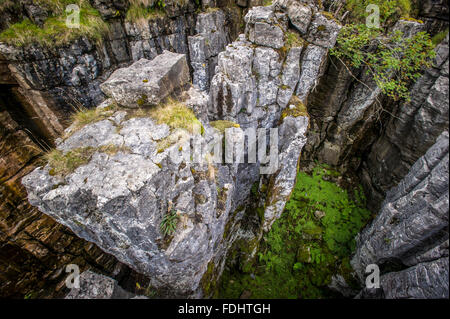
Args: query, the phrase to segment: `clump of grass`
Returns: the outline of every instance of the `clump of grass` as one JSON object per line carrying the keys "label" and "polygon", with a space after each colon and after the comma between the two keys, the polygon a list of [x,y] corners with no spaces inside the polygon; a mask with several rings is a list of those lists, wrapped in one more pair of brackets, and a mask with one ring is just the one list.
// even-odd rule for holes
{"label": "clump of grass", "polygon": [[165,15],[164,11],[162,6],[159,6],[152,1],[140,0],[131,1],[131,4],[127,12],[126,17],[126,21],[137,23],[142,23],[146,21],[164,17]]}
{"label": "clump of grass", "polygon": [[436,46],[442,42],[446,37],[449,31],[448,27],[446,30],[436,34],[432,39],[431,39],[434,46]]}
{"label": "clump of grass", "polygon": [[165,214],[162,220],[160,225],[160,229],[161,231],[164,236],[171,236],[175,232],[178,220],[178,216],[176,210],[172,209],[169,213]]}
{"label": "clump of grass", "polygon": [[119,146],[112,144],[108,144],[96,148],[92,147],[86,147],[78,148],[70,150],[65,153],[63,151],[56,149],[50,151],[44,155],[44,159],[48,164],[51,168],[49,172],[50,175],[55,176],[53,175],[65,176],[75,171],[75,169],[81,166],[87,164],[91,160],[92,156],[95,152],[105,153],[111,156],[116,154],[119,152],[130,152],[129,148],[123,146]]}
{"label": "clump of grass", "polygon": [[68,138],[75,132],[86,125],[100,121],[108,118],[113,115],[114,111],[117,109],[117,105],[113,104],[105,108],[86,109],[84,108],[79,110],[71,116],[72,125],[72,129],[69,133],[65,134],[64,138]]}
{"label": "clump of grass", "polygon": [[181,102],[175,100],[170,98],[166,103],[158,106],[150,108],[147,112],[148,116],[152,118],[159,124],[167,124],[170,128],[175,129],[183,129],[193,134],[195,127],[203,128],[200,121],[196,117],[193,111]]}
{"label": "clump of grass", "polygon": [[305,41],[300,37],[300,35],[296,32],[289,31],[285,33],[285,44],[288,48],[297,47],[301,47],[305,45]]}
{"label": "clump of grass", "polygon": [[214,128],[218,130],[219,132],[223,134],[227,128],[231,128],[234,127],[238,128],[241,126],[235,122],[223,120],[217,120],[219,121],[214,121],[210,122],[210,125]]}
{"label": "clump of grass", "polygon": [[173,145],[178,143],[180,146],[179,152],[180,151],[182,150],[182,146],[189,138],[189,136],[185,130],[181,129],[177,129],[177,130],[165,138],[159,141],[157,145],[157,152],[160,153],[164,152],[166,149]]}
{"label": "clump of grass", "polygon": [[111,156],[116,154],[119,152],[128,153],[131,151],[128,147],[124,146],[118,146],[114,144],[106,144],[108,145],[99,146],[101,147],[97,148],[97,151],[107,154]]}
{"label": "clump of grass", "polygon": [[329,20],[332,20],[338,23],[339,24],[341,24],[334,16],[332,13],[325,11],[321,11],[320,13],[326,18]]}
{"label": "clump of grass", "polygon": [[[63,45],[83,36],[93,40],[100,44],[103,40],[103,36],[108,32],[109,28],[108,24],[103,21],[98,11],[91,7],[88,1],[82,0],[62,0],[58,1],[54,0],[40,0],[52,9],[53,15],[46,20],[42,29],[27,18],[20,22],[12,25],[0,34],[0,41],[19,47],[31,44],[38,44],[47,47],[51,47]],[[71,3],[79,5],[80,9],[80,28],[68,28],[66,25],[67,14],[64,10],[66,5]]]}
{"label": "clump of grass", "polygon": [[49,174],[53,176],[56,175],[65,176],[75,171],[75,169],[83,165],[87,164],[90,160],[96,149],[91,147],[84,147],[71,150],[65,153],[59,150],[55,149],[51,151],[44,155],[44,159],[46,160],[48,164],[51,168]]}

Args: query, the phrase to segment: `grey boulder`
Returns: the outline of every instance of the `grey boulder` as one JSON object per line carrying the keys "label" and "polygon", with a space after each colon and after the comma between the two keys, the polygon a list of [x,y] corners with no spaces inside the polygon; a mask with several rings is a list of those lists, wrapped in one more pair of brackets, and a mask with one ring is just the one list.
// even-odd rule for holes
{"label": "grey boulder", "polygon": [[190,80],[189,70],[185,55],[165,51],[152,60],[142,59],[134,63],[129,67],[116,70],[105,82],[100,85],[101,90],[109,97],[113,98],[119,105],[131,108],[137,108],[141,106],[155,105],[168,96],[175,90],[183,88]]}

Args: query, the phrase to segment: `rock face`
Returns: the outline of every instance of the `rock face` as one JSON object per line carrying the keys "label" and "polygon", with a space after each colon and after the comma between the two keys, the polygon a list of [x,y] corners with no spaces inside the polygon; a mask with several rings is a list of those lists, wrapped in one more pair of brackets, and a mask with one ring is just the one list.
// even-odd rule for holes
{"label": "rock face", "polygon": [[[357,249],[351,263],[360,279],[364,283],[366,266],[370,264],[377,264],[381,271],[380,283],[382,294],[385,298],[449,298],[448,224],[449,208],[448,186],[449,162],[449,137],[448,132],[444,132],[439,137],[434,145],[412,166],[410,171],[398,185],[389,191],[380,211],[374,221],[357,237]],[[363,291],[359,297],[363,297],[370,292]],[[394,269],[404,269],[399,272]]]}
{"label": "rock face", "polygon": [[[92,155],[89,161],[65,176],[53,175],[49,165],[35,170],[22,180],[28,191],[30,203],[71,229],[79,236],[94,243],[137,271],[149,277],[151,285],[163,296],[193,297],[210,296],[213,291],[211,281],[216,282],[222,272],[227,252],[236,240],[244,238],[249,241],[258,241],[264,230],[268,230],[281,213],[294,185],[299,157],[306,142],[305,136],[308,125],[307,109],[294,93],[298,87],[303,92],[306,101],[311,81],[302,81],[306,74],[320,76],[320,72],[310,70],[307,63],[300,71],[301,47],[288,48],[285,56],[271,47],[257,44],[259,40],[241,35],[239,39],[219,54],[216,73],[212,79],[209,98],[193,87],[187,92],[188,98],[184,103],[193,109],[205,128],[203,134],[185,131],[181,135],[184,145],[175,144],[164,147],[160,146],[178,134],[176,129],[163,124],[157,124],[150,116],[135,117],[131,111],[115,110],[106,119],[86,125],[77,131],[70,130],[71,136],[57,143],[57,149],[64,153],[78,149],[90,148]],[[233,144],[243,142],[242,128],[251,137],[250,130],[263,129],[265,139],[260,145],[270,144],[270,155],[268,159],[260,151],[256,160],[243,163],[236,158],[233,162],[219,163],[197,159],[196,153],[177,161],[171,156],[175,152],[189,151],[191,145],[210,143],[218,131],[213,128],[215,120],[225,120],[233,124],[225,133]],[[264,214],[256,218],[256,228],[249,232],[240,231],[240,222],[244,217],[251,187],[256,183],[269,189]],[[250,10],[246,21],[259,21],[271,29],[287,30],[287,23],[281,28],[276,25],[281,21],[287,22],[286,13],[271,6]],[[161,224],[168,214],[177,214],[176,230],[171,237],[162,233]],[[282,86],[282,80],[290,86],[288,92],[283,92],[284,104],[278,105],[278,91]],[[250,22],[246,29],[249,34],[258,34],[258,27]],[[297,66],[297,72],[283,65],[284,59],[289,65]],[[105,151],[106,146],[116,148],[116,152]],[[147,83],[153,83],[156,79],[149,78]],[[244,155],[248,157],[250,153],[248,147]],[[151,61],[164,61],[158,57]],[[157,72],[148,75],[158,77]]]}
{"label": "rock face", "polygon": [[[19,180],[36,166],[37,153],[32,155],[29,150],[42,148],[38,143],[30,142],[26,137],[29,131],[40,140],[41,145],[53,146],[53,140],[62,134],[68,118],[76,108],[96,106],[106,98],[98,86],[117,69],[131,64],[143,58],[151,60],[165,50],[187,55],[188,61],[190,55],[187,37],[196,34],[197,12],[193,1],[171,1],[165,1],[168,15],[143,22],[132,22],[125,19],[129,0],[90,0],[91,5],[107,20],[110,30],[101,45],[84,37],[60,47],[42,47],[36,44],[23,47],[15,47],[0,43],[0,81],[2,95],[11,104],[4,109],[1,100],[1,160],[7,163],[2,170],[0,240],[1,249],[0,260],[0,292],[1,296],[22,298],[31,290],[39,296],[50,297],[60,292],[64,285],[59,283],[65,274],[62,270],[67,263],[74,262],[84,269],[93,267],[116,278],[129,271],[127,267],[118,263],[115,258],[104,253],[95,245],[75,236],[68,228],[59,224],[27,203],[25,190]],[[7,1],[0,6],[1,15],[0,30],[4,30],[10,25],[27,18],[40,24],[48,9],[42,5],[36,10],[29,10],[26,5],[33,5],[33,0]],[[227,37],[227,43],[239,32],[242,12],[246,8],[228,7],[223,1],[201,1],[204,9],[221,6],[216,10],[224,12]],[[10,84],[15,88],[18,100],[9,95]],[[256,5],[258,1],[251,0],[241,7]],[[19,163],[23,166],[11,168],[11,163]],[[26,111],[19,107],[20,103],[26,105]],[[53,291],[42,293],[51,286]],[[212,12],[204,12],[207,18]],[[15,160],[23,157],[24,162]],[[211,78],[214,70],[211,66]],[[40,130],[43,134],[35,134]]]}
{"label": "rock face", "polygon": [[[399,186],[389,192],[379,216],[360,236],[357,253],[352,262],[363,285],[365,265],[376,262],[382,268],[381,289],[374,294],[390,298],[448,297],[448,287],[438,281],[448,276],[448,199],[442,191],[445,181],[438,173],[448,172],[448,134],[440,137],[429,153],[410,169],[448,127],[448,36],[436,49],[438,54],[434,68],[428,69],[412,89],[412,102],[399,104],[386,103],[386,108],[396,117],[380,119],[384,128],[379,129],[372,115],[374,102],[382,94],[362,71],[355,75],[370,88],[358,84],[338,62],[328,63],[328,50],[334,46],[341,25],[323,10],[319,1],[275,0],[271,6],[254,8],[243,18],[243,9],[263,1],[236,1],[238,6],[219,9],[211,7],[228,5],[229,1],[201,1],[202,8],[208,10],[198,15],[193,1],[165,1],[168,16],[134,22],[123,20],[129,1],[90,0],[92,4],[109,23],[110,31],[101,45],[83,37],[65,46],[50,49],[32,45],[19,49],[0,43],[0,85],[16,85],[32,111],[30,118],[39,118],[44,137],[58,137],[73,104],[93,107],[104,101],[106,93],[128,109],[115,110],[102,120],[76,130],[72,126],[67,132],[68,138],[57,141],[57,147],[62,153],[83,149],[92,153],[88,161],[66,176],[56,176],[49,165],[35,169],[37,153],[30,152],[31,143],[24,130],[6,125],[15,122],[1,109],[2,138],[21,145],[17,151],[8,149],[0,155],[5,162],[18,162],[2,172],[2,209],[0,261],[11,261],[11,267],[0,266],[2,295],[15,296],[43,278],[60,281],[64,265],[71,262],[117,276],[126,269],[123,263],[147,277],[162,297],[210,297],[223,269],[228,252],[239,242],[247,247],[246,258],[255,257],[261,236],[281,214],[294,184],[300,155],[303,150],[302,163],[318,159],[342,170],[357,170],[373,202],[379,202],[387,191],[405,178]],[[259,154],[255,163],[213,163],[209,161],[174,161],[171,155],[191,147],[166,144],[174,139],[206,144],[214,140],[216,120],[226,120],[231,142],[247,144],[240,128],[246,130],[248,144],[252,129],[267,128],[264,145],[279,141],[270,148],[278,151],[275,164]],[[157,103],[187,81],[187,61],[195,87],[184,93],[188,99],[184,101],[202,123],[204,132],[181,132],[128,108]],[[419,10],[432,21],[424,26],[416,22],[402,22],[397,26],[410,35],[422,29],[440,29],[445,22],[433,23],[443,10],[435,11],[426,0]],[[39,25],[48,13],[24,0],[18,16],[28,16]],[[116,282],[85,272],[94,287],[108,287],[106,298],[116,297]],[[258,213],[247,211],[250,191],[255,185],[263,195]],[[178,215],[175,233],[171,236],[162,234],[161,223],[173,211]],[[23,202],[24,191],[18,180],[23,179],[31,204],[47,215]],[[101,296],[84,289],[71,297]],[[345,278],[336,276],[334,285],[345,289]],[[290,44],[286,32],[295,33],[300,41]],[[161,84],[174,82],[166,74],[179,79],[175,89]],[[144,74],[148,65],[163,72]],[[5,20],[16,20],[6,8]],[[375,292],[363,290],[361,297],[371,296]],[[98,107],[108,106],[114,100],[107,100]],[[243,19],[246,29],[238,25]],[[442,145],[447,138],[447,151]]]}
{"label": "rock face", "polygon": [[[190,56],[188,37],[201,32],[206,33],[210,36],[209,31],[200,26],[209,21],[216,21],[222,23],[220,19],[213,18],[220,15],[221,9],[216,8],[218,12],[204,13],[197,15],[192,1],[184,1],[185,5],[179,6],[177,0],[170,4],[166,1],[167,16],[154,18],[144,22],[132,22],[121,18],[125,13],[128,6],[128,1],[90,1],[108,21],[109,31],[101,45],[85,37],[64,46],[49,48],[34,44],[23,47],[14,47],[0,42],[0,60],[8,65],[16,81],[21,83],[21,87],[30,91],[27,95],[32,99],[33,104],[42,104],[41,99],[45,104],[54,106],[51,111],[53,116],[63,122],[68,119],[68,115],[74,111],[74,106],[95,107],[106,98],[100,88],[100,84],[119,68],[130,65],[144,58],[150,60],[166,50]],[[230,42],[231,38],[227,33],[229,28],[225,28],[220,41]],[[233,18],[226,18],[224,25],[231,25],[238,22]],[[206,63],[212,78],[214,70],[214,63],[210,64]],[[211,50],[202,54],[212,54],[212,60],[215,53]],[[192,52],[193,55],[202,53]]]}
{"label": "rock face", "polygon": [[132,108],[137,108],[143,106],[156,105],[169,95],[175,90],[180,90],[189,82],[189,71],[185,55],[173,53],[165,51],[160,55],[151,60],[142,59],[127,68],[118,69],[100,86],[102,90],[108,97],[112,98],[121,106]]}
{"label": "rock face", "polygon": [[197,35],[188,37],[191,65],[194,70],[193,75],[193,84],[198,86],[200,90],[209,90],[209,87],[211,80],[215,73],[215,68],[217,64],[217,57],[219,52],[223,51],[225,47],[230,41],[228,40],[229,35],[226,31],[226,19],[223,11],[219,10],[215,10],[208,13],[201,13],[197,18],[196,29]]}
{"label": "rock face", "polygon": [[448,34],[447,37],[436,49],[437,56],[434,63],[434,67],[427,70],[411,89],[412,102],[400,104],[394,116],[389,119],[384,132],[373,144],[368,155],[361,168],[362,180],[377,201],[381,201],[385,191],[394,186],[405,176],[414,162],[426,152],[428,148],[432,146],[439,135],[449,127],[449,81]]}
{"label": "rock face", "polygon": [[[83,270],[90,268],[101,270],[109,273],[118,279],[129,270],[125,265],[119,263],[115,257],[106,254],[95,245],[87,242],[78,237],[66,227],[56,222],[30,205],[26,199],[27,195],[25,189],[21,183],[21,179],[39,165],[38,159],[42,154],[38,140],[32,138],[38,137],[24,130],[25,124],[16,122],[4,108],[3,95],[0,99],[0,138],[1,142],[0,177],[1,186],[0,200],[0,260],[0,287],[1,295],[6,298],[20,298],[32,292],[32,296],[49,297],[59,297],[64,294],[65,266],[70,263],[76,264]],[[12,101],[11,96],[7,98]]]}
{"label": "rock face", "polygon": [[[238,123],[243,129],[260,127],[271,128],[279,125],[278,130],[280,155],[278,159],[278,167],[267,181],[275,191],[270,193],[266,200],[263,227],[266,232],[282,212],[295,182],[296,171],[291,168],[297,166],[300,153],[306,141],[304,135],[308,126],[306,107],[308,96],[323,72],[323,66],[327,56],[328,40],[328,34],[320,43],[321,36],[317,36],[318,45],[309,44],[303,55],[304,46],[286,46],[284,35],[288,28],[289,16],[282,4],[276,2],[271,6],[252,8],[245,17],[246,25],[245,34],[219,54],[219,61],[214,78],[211,83],[208,116],[211,120],[224,119]],[[338,31],[340,27],[336,22],[326,20]],[[315,6],[308,6],[312,13],[317,10]],[[280,50],[283,46],[286,50]]]}
{"label": "rock face", "polygon": [[[360,178],[368,196],[370,207],[374,212],[378,210],[387,190],[395,186],[408,172],[410,168],[418,158],[425,154],[426,150],[433,145],[436,139],[448,126],[448,37],[435,48],[437,55],[433,66],[424,73],[411,88],[412,101],[408,102],[396,103],[383,98],[381,92],[371,78],[363,72],[353,71],[358,80],[354,79],[340,62],[335,60],[324,66],[326,70],[320,82],[316,83],[308,102],[308,111],[311,116],[311,128],[308,133],[308,139],[303,158],[305,164],[315,159],[338,168],[342,171],[356,171]],[[410,35],[423,29],[424,25],[415,22],[401,21],[395,27]],[[377,101],[380,101],[387,112],[377,115]]]}

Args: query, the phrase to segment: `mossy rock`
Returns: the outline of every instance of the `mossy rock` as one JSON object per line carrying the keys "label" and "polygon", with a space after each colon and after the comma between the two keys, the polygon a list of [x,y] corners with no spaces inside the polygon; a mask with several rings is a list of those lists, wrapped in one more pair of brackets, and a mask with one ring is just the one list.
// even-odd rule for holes
{"label": "mossy rock", "polygon": [[214,121],[210,122],[211,127],[215,128],[216,129],[221,133],[225,133],[225,130],[229,128],[240,128],[240,125],[234,122],[230,121],[222,120],[217,120],[219,121]]}
{"label": "mossy rock", "polygon": [[309,117],[308,113],[307,108],[303,103],[298,97],[294,95],[289,102],[287,107],[282,111],[281,117],[281,121],[282,121],[287,117],[289,116],[294,117],[304,116]]}

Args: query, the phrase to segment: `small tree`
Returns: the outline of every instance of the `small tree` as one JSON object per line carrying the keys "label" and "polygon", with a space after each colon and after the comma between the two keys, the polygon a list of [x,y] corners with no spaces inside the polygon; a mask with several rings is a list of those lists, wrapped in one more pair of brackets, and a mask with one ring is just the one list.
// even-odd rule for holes
{"label": "small tree", "polygon": [[432,61],[435,56],[434,47],[429,35],[425,32],[420,32],[412,37],[405,37],[401,31],[397,31],[384,34],[382,29],[377,29],[369,28],[362,24],[350,24],[343,27],[338,37],[336,47],[331,50],[330,54],[338,58],[343,63],[354,68],[365,67],[368,74],[371,74],[374,80],[383,93],[393,98],[394,100],[403,99],[409,100],[410,98],[408,86],[420,77],[422,69],[432,66]]}

